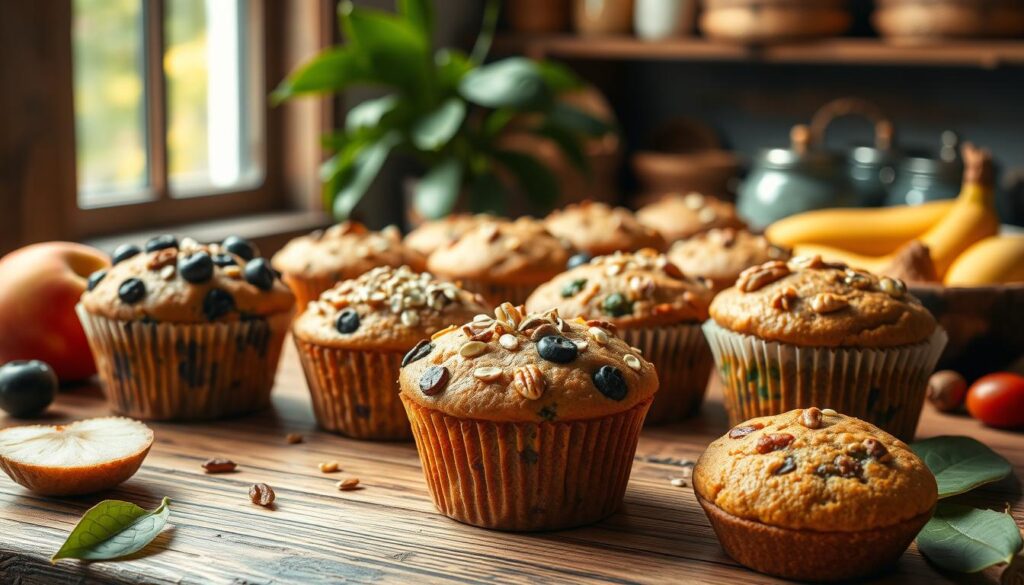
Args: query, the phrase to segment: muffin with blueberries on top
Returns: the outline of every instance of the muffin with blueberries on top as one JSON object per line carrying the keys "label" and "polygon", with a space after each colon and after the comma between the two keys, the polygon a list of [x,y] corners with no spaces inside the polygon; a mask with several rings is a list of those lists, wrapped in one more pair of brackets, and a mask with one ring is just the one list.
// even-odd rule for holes
{"label": "muffin with blueberries on top", "polygon": [[612,207],[604,203],[585,201],[552,212],[544,221],[545,226],[553,235],[567,239],[578,250],[593,256],[605,255],[620,251],[628,252],[648,248],[663,250],[666,242],[657,231],[640,223],[630,210],[622,207]]}
{"label": "muffin with blueberries on top", "polygon": [[704,279],[716,293],[733,285],[742,271],[751,266],[758,265],[771,260],[788,260],[792,254],[789,250],[773,245],[763,236],[754,234],[746,230],[731,228],[715,228],[674,244],[667,254],[668,258],[686,274]]}
{"label": "muffin with blueberries on top", "polygon": [[640,223],[656,230],[670,243],[686,239],[714,228],[724,228],[745,229],[747,224],[738,217],[734,204],[695,192],[684,195],[676,193],[666,195],[658,200],[639,209],[636,216]]}
{"label": "muffin with blueberries on top", "polygon": [[496,217],[488,214],[455,213],[438,220],[426,221],[407,234],[403,240],[407,262],[414,271],[425,271],[427,267],[427,259],[435,250],[455,243],[467,232],[483,223],[497,219]]}
{"label": "muffin with blueberries on top", "polygon": [[77,308],[110,403],[114,411],[139,419],[201,420],[242,414],[267,407],[279,357],[294,305],[294,296],[277,276],[266,259],[257,256],[255,248],[243,239],[231,237],[221,243],[205,245],[167,235],[148,240],[144,248],[124,244],[114,251],[111,268],[93,274]]}
{"label": "muffin with blueberries on top", "polygon": [[612,333],[576,319],[564,320],[555,310],[529,315],[508,303],[501,304],[491,318],[483,315],[422,340],[405,356],[399,379],[401,398],[408,413],[430,493],[440,512],[461,522],[499,530],[554,530],[595,522],[613,513],[621,505],[644,417],[659,384],[654,366]]}

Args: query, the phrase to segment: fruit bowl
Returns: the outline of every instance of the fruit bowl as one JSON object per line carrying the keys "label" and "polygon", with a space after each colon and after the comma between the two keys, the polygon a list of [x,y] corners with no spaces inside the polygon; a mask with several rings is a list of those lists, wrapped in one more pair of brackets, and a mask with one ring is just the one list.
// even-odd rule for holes
{"label": "fruit bowl", "polygon": [[970,287],[948,287],[936,284],[918,284],[910,286],[910,290],[932,313],[947,332],[950,339],[936,369],[955,369],[970,380],[992,371],[1006,368],[1024,354],[1024,283]]}

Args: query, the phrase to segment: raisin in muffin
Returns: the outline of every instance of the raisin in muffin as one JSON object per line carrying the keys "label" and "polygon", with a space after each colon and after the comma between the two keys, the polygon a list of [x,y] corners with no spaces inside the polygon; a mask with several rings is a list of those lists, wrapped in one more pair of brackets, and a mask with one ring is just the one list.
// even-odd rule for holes
{"label": "raisin in muffin", "polygon": [[711,319],[703,326],[725,386],[725,401],[732,423],[822,403],[873,423],[904,440],[911,440],[924,402],[927,381],[947,340],[934,318],[899,280],[851,269],[841,264],[827,263],[816,257],[797,257],[788,262],[772,261],[744,270],[735,286],[717,295],[710,306]]}
{"label": "raisin in muffin", "polygon": [[535,287],[563,271],[572,251],[571,244],[553,235],[536,219],[523,217],[511,222],[502,220],[488,221],[465,233],[458,241],[437,250],[428,258],[428,269],[434,274],[458,282],[466,289],[481,293],[492,304],[507,300],[517,304],[523,303]]}
{"label": "raisin in muffin", "polygon": [[740,563],[758,571],[791,579],[814,581],[836,581],[862,578],[878,572],[896,561],[932,515],[937,499],[937,484],[931,472],[906,444],[869,423],[825,409],[811,407],[746,421],[709,445],[692,472],[694,491],[725,551]]}
{"label": "raisin in muffin", "polygon": [[143,248],[125,244],[114,251],[112,268],[93,274],[77,308],[110,403],[114,411],[140,419],[202,420],[242,414],[267,407],[281,350],[295,299],[264,258],[257,257],[255,248],[243,239],[231,237],[218,244],[201,245],[187,238],[180,241],[170,235],[150,239]]}
{"label": "raisin in muffin", "polygon": [[325,292],[298,317],[293,326],[293,336],[300,355],[319,425],[328,430],[361,439],[406,439],[411,436],[408,422],[395,385],[403,355],[422,338],[451,325],[464,322],[487,309],[478,295],[464,291],[452,283],[438,280],[426,273],[417,273],[404,266],[399,268],[378,267],[355,279],[344,281]]}
{"label": "raisin in muffin", "polygon": [[303,310],[309,301],[316,300],[321,293],[340,281],[356,277],[378,266],[398,267],[405,263],[404,251],[399,230],[394,226],[389,226],[378,232],[370,230],[358,222],[346,221],[323,230],[319,230],[292,240],[273,257],[272,264],[295,294],[299,309]]}
{"label": "raisin in muffin", "polygon": [[754,234],[746,230],[731,228],[716,228],[673,244],[667,255],[669,260],[675,264],[686,274],[704,279],[716,293],[733,285],[741,272],[747,268],[773,260],[788,260],[791,256],[790,251],[772,244],[763,236]]}
{"label": "raisin in muffin", "polygon": [[481,224],[498,219],[493,216],[486,214],[469,214],[461,213],[450,215],[442,219],[431,221],[426,221],[406,235],[403,241],[407,261],[412,268],[417,271],[426,271],[427,259],[435,250],[452,244],[457,241],[467,232]]}
{"label": "raisin in muffin", "polygon": [[643,418],[659,385],[654,366],[614,335],[580,319],[564,321],[555,311],[526,315],[509,303],[501,304],[492,319],[483,315],[464,325],[443,330],[417,344],[406,356],[399,379],[402,399],[408,413],[429,489],[440,512],[461,522],[501,530],[560,529],[594,522],[614,512],[620,504],[627,484]]}
{"label": "raisin in muffin", "polygon": [[701,331],[701,324],[707,319],[712,293],[700,280],[687,277],[661,253],[648,249],[632,253],[619,253],[595,258],[556,277],[538,288],[525,304],[528,311],[537,312],[555,308],[565,317],[581,316],[587,320],[604,320],[610,328],[654,364],[658,370],[661,388],[648,413],[647,422],[654,424],[678,421],[699,410],[714,360]]}
{"label": "raisin in muffin", "polygon": [[670,194],[640,209],[635,216],[643,224],[658,231],[669,244],[715,228],[724,228],[745,229],[746,225],[738,216],[734,205],[728,202],[698,193],[690,193],[686,195]]}
{"label": "raisin in muffin", "polygon": [[634,251],[645,248],[661,250],[665,248],[665,241],[657,231],[640,223],[629,209],[621,207],[612,207],[604,203],[585,201],[553,212],[545,219],[544,224],[551,233],[568,241],[578,250],[593,256],[605,255],[620,251]]}

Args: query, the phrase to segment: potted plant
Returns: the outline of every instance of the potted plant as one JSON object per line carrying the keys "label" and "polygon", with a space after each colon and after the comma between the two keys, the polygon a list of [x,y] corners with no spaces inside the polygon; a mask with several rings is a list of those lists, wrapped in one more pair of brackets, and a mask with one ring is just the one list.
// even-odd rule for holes
{"label": "potted plant", "polygon": [[552,171],[530,154],[501,147],[499,137],[511,125],[551,140],[571,163],[585,173],[589,171],[582,140],[609,132],[608,124],[558,99],[558,95],[577,89],[581,83],[570,71],[556,64],[515,57],[485,63],[495,31],[500,3],[491,0],[485,5],[483,26],[471,53],[433,46],[434,12],[431,0],[397,0],[396,14],[353,6],[348,0],[339,5],[339,22],[347,43],[327,48],[289,75],[271,95],[275,103],[302,95],[337,93],[358,85],[386,88],[387,95],[358,104],[348,112],[343,128],[324,135],[324,144],[333,154],[321,167],[325,205],[339,219],[348,217],[391,155],[400,153],[414,158],[425,171],[413,189],[413,210],[419,217],[436,218],[448,214],[458,205],[475,212],[504,213],[511,188],[524,195],[536,212],[548,210],[558,198],[558,183]]}

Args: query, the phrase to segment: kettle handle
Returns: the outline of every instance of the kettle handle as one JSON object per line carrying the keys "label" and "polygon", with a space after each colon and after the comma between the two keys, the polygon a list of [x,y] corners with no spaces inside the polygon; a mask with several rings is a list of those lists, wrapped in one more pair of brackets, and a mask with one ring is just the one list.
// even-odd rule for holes
{"label": "kettle handle", "polygon": [[810,138],[813,145],[823,145],[828,126],[836,119],[844,116],[855,115],[866,118],[874,124],[876,149],[889,150],[892,146],[894,135],[894,126],[885,114],[874,104],[864,99],[852,97],[846,97],[837,99],[827,103],[817,110],[813,116],[810,125]]}

